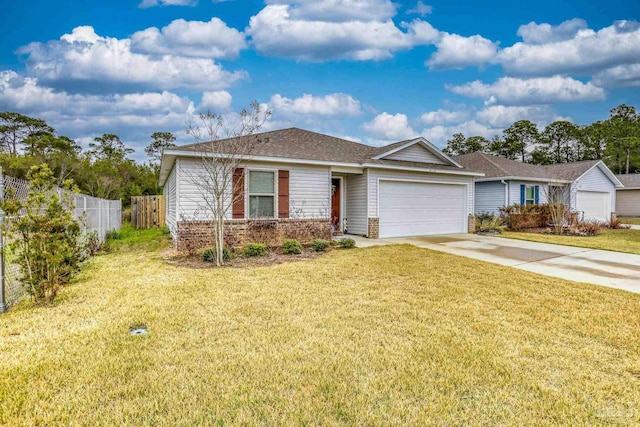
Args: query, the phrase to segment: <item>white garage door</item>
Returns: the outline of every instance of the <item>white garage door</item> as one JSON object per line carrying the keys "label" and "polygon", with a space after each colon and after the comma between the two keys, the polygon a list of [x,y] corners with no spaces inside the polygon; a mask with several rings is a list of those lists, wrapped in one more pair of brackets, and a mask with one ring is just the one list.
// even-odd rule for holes
{"label": "white garage door", "polygon": [[461,233],[466,232],[466,186],[460,185],[391,181],[380,181],[379,188],[379,237],[396,237],[454,233]]}
{"label": "white garage door", "polygon": [[578,211],[583,211],[583,219],[586,221],[596,221],[607,222],[610,220],[611,208],[610,204],[611,202],[611,194],[607,192],[579,191],[577,193],[577,205]]}

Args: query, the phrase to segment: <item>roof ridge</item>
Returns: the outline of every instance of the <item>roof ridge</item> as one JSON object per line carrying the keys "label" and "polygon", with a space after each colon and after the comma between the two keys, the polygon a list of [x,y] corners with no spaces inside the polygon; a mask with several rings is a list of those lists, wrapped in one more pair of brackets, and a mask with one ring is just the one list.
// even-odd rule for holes
{"label": "roof ridge", "polygon": [[[481,151],[477,151],[478,154],[494,166],[503,173],[507,173],[508,172],[499,165],[499,164],[494,161],[491,157],[498,157]],[[502,157],[507,160],[511,160],[512,159],[507,159],[506,157]]]}

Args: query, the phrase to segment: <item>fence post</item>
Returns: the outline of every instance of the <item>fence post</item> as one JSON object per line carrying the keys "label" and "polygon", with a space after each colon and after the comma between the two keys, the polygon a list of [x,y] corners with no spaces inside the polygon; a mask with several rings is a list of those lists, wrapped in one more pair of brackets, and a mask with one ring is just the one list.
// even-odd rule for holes
{"label": "fence post", "polygon": [[87,209],[87,196],[85,195],[83,195],[83,214],[85,219],[84,222],[84,232],[86,235],[87,231],[88,216]]}
{"label": "fence post", "polygon": [[[3,232],[5,217],[4,211],[0,208],[0,313],[4,313],[7,309],[6,297],[5,290],[6,289],[5,282],[5,271],[4,248],[4,230]],[[2,168],[0,166],[0,199],[4,201],[4,181],[2,172]]]}

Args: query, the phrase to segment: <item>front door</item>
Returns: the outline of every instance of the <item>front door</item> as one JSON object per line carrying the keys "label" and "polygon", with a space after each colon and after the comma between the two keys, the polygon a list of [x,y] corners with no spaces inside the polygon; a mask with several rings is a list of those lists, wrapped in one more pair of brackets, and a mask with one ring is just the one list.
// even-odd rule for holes
{"label": "front door", "polygon": [[340,205],[341,197],[341,180],[336,178],[332,178],[331,182],[332,186],[331,188],[332,192],[331,201],[331,218],[333,231],[336,232],[341,231],[340,221],[341,203]]}

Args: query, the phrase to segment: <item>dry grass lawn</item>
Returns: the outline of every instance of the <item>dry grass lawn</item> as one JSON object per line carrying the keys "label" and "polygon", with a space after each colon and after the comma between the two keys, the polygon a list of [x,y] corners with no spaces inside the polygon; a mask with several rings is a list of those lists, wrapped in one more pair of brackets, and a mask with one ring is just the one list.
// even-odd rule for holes
{"label": "dry grass lawn", "polygon": [[634,218],[628,218],[620,217],[622,218],[617,218],[624,224],[629,224],[640,225],[640,218],[636,217]]}
{"label": "dry grass lawn", "polygon": [[524,240],[547,243],[606,250],[636,254],[640,254],[640,230],[622,229],[602,229],[598,236],[590,236],[586,237],[572,236],[521,232],[503,232],[499,237],[503,237]]}
{"label": "dry grass lawn", "polygon": [[[170,265],[162,259],[157,245],[125,245],[117,252],[98,256],[52,308],[34,308],[26,301],[0,317],[0,424],[10,426],[33,425],[129,425],[133,426],[258,425],[599,425],[616,421],[638,423],[640,414],[640,295],[560,280],[410,246],[393,246],[334,251],[317,259],[258,268],[190,269]],[[146,336],[129,336],[130,325],[145,323],[151,332]]]}

